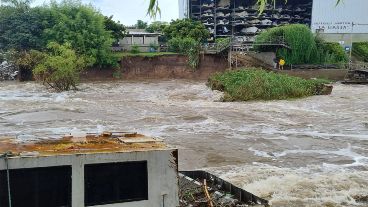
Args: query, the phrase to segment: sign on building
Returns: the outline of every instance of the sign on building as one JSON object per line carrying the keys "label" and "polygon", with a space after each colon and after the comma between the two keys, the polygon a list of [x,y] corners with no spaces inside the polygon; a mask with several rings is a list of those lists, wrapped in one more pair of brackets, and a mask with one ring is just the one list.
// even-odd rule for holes
{"label": "sign on building", "polygon": [[368,14],[367,10],[368,6],[368,0],[353,0],[343,1],[338,5],[336,5],[336,0],[314,0],[313,2],[312,23],[311,27],[314,32],[329,33],[368,33],[368,26],[362,25],[363,24],[368,24]]}

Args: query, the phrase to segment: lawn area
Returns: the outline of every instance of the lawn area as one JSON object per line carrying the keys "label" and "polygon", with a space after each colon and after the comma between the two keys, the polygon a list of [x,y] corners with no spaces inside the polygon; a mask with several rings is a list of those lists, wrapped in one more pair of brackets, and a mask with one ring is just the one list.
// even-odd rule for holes
{"label": "lawn area", "polygon": [[308,80],[296,77],[288,76],[288,75],[265,71],[260,69],[252,68],[243,68],[243,69],[214,74],[209,79],[207,84],[211,89],[216,90],[223,91],[224,93],[223,101],[240,101],[263,100],[275,100],[299,98],[316,95],[321,95],[330,94],[332,88],[324,85],[330,83],[327,80],[315,79]]}
{"label": "lawn area", "polygon": [[123,52],[114,52],[114,56],[118,58],[127,57],[152,57],[168,55],[174,55],[179,53],[167,52],[143,52],[139,53]]}

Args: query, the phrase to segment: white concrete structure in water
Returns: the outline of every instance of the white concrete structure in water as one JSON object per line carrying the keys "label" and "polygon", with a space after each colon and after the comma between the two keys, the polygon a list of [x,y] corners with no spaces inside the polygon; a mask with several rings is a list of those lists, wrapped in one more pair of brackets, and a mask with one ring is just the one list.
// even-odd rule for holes
{"label": "white concrete structure in water", "polygon": [[[59,207],[63,206],[78,207],[88,206],[109,207],[174,207],[179,206],[178,191],[178,181],[177,150],[168,147],[158,140],[135,134],[107,134],[103,136],[89,136],[82,138],[67,137],[56,141],[44,141],[36,143],[19,143],[12,139],[0,139],[0,155],[4,154],[0,160],[0,206],[9,206],[9,201],[16,207]],[[10,150],[13,154],[6,158],[4,153]],[[10,194],[7,187],[9,182]]]}

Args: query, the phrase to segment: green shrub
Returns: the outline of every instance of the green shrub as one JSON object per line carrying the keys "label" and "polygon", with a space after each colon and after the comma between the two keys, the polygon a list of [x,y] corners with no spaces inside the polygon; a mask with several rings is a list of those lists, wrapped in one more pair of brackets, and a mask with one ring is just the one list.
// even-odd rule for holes
{"label": "green shrub", "polygon": [[179,20],[174,20],[167,26],[162,30],[164,34],[169,40],[173,38],[190,38],[195,39],[195,40],[200,42],[204,41],[211,36],[208,29],[204,26],[202,22],[193,20],[191,19],[177,19]]}
{"label": "green shrub", "polygon": [[149,47],[156,51],[159,49],[159,45],[155,43],[150,43]]}
{"label": "green shrub", "polygon": [[324,89],[324,84],[329,82],[324,80],[307,80],[300,78],[266,71],[254,68],[244,69],[215,74],[210,77],[207,84],[212,90],[219,90],[224,92],[223,101],[239,101],[262,100],[275,100],[306,97],[309,96],[322,94]]}
{"label": "green shrub", "polygon": [[319,63],[335,64],[338,63],[345,63],[348,61],[348,57],[344,49],[339,43],[331,42],[327,42],[317,37],[315,39],[317,46],[319,57]]}
{"label": "green shrub", "polygon": [[139,46],[134,44],[134,45],[131,46],[131,51],[129,51],[133,54],[141,53],[140,52]]}
{"label": "green shrub", "polygon": [[168,41],[169,49],[170,52],[173,52],[187,55],[188,57],[188,65],[192,68],[194,69],[198,67],[199,63],[200,46],[200,42],[192,38],[172,38],[172,39]]}
{"label": "green shrub", "polygon": [[295,24],[293,25],[289,25],[272,28],[262,33],[257,37],[256,42],[257,44],[261,44],[267,42],[277,42],[283,40],[291,48],[282,48],[278,46],[257,46],[256,49],[260,51],[276,51],[278,57],[284,58],[287,64],[310,64],[339,63],[347,61],[347,57],[343,48],[337,43],[327,43],[323,40],[319,38],[314,36],[310,29],[304,25]]}
{"label": "green shrub", "polygon": [[368,62],[368,42],[356,42],[358,43],[353,43],[353,53],[358,56],[362,58],[364,60],[362,61]]}
{"label": "green shrub", "polygon": [[73,89],[77,89],[77,84],[79,81],[80,72],[86,67],[86,62],[84,56],[78,56],[72,48],[71,44],[67,43],[60,45],[54,42],[47,44],[48,52],[43,54],[44,57],[40,64],[39,63],[33,71],[35,76],[36,80],[41,81],[45,85],[50,87],[58,92]]}

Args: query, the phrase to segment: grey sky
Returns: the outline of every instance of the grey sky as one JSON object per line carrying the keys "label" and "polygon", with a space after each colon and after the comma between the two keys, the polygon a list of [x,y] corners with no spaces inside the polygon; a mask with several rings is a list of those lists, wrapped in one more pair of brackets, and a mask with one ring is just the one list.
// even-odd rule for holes
{"label": "grey sky", "polygon": [[[91,3],[97,8],[105,15],[108,16],[113,15],[115,20],[119,20],[122,24],[127,25],[134,25],[138,19],[144,20],[149,22],[152,21],[146,14],[149,0],[82,0],[86,3]],[[162,12],[161,15],[161,19],[158,15],[157,20],[162,21],[166,21],[168,22],[172,19],[177,19],[179,15],[178,6],[178,0],[159,0],[160,6]],[[49,2],[49,0],[35,0],[34,5],[40,5],[45,2]]]}

